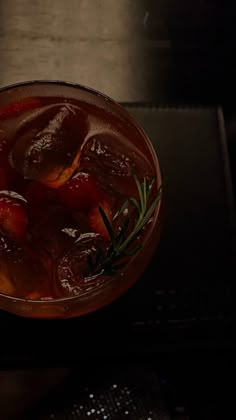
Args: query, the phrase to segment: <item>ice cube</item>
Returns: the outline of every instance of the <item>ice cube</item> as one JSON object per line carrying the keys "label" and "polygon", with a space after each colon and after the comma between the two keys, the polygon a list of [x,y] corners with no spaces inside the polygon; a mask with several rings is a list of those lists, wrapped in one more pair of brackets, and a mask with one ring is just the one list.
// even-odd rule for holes
{"label": "ice cube", "polygon": [[1,248],[0,257],[1,255],[0,264],[0,292],[18,297],[24,297],[36,290],[42,288],[46,284],[50,284],[49,278],[51,273],[47,270],[41,257],[36,249],[29,248],[24,245],[21,246],[15,242],[1,236],[0,241]]}
{"label": "ice cube", "polygon": [[27,123],[17,132],[13,147],[10,155],[10,159],[13,167],[26,178],[38,180],[47,180],[52,183],[60,176],[64,169],[70,167],[74,161],[77,155],[87,130],[87,117],[81,109],[71,104],[58,104],[46,111]]}
{"label": "ice cube", "polygon": [[59,296],[75,295],[95,287],[103,281],[105,277],[99,276],[92,276],[91,269],[88,259],[95,261],[98,250],[98,244],[106,250],[106,245],[103,239],[98,234],[92,233],[81,234],[74,246],[67,251],[58,262],[57,271],[57,282],[56,289]]}
{"label": "ice cube", "polygon": [[23,251],[21,245],[13,239],[8,236],[6,236],[2,234],[0,234],[0,258],[1,258],[5,259],[11,263],[12,262],[16,262],[21,261],[24,257]]}
{"label": "ice cube", "polygon": [[80,170],[84,170],[93,174],[104,188],[110,193],[114,190],[118,194],[120,193],[126,196],[130,194],[134,188],[133,171],[140,177],[150,177],[152,174],[152,168],[144,154],[140,151],[129,141],[121,136],[105,133],[95,135],[87,140],[83,145],[80,163]]}

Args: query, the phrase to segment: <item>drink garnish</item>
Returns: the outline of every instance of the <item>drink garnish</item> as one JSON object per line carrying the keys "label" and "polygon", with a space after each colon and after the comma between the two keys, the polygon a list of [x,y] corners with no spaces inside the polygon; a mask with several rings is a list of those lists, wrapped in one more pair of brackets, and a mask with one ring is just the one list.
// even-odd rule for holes
{"label": "drink garnish", "polygon": [[[98,203],[95,207],[91,209],[88,216],[90,225],[92,227],[93,231],[99,234],[103,237],[108,240],[110,239],[110,235],[108,230],[107,227],[107,221],[109,224],[109,226],[111,226],[112,220],[111,209],[109,204],[107,200],[104,199],[102,202]],[[101,210],[99,209],[102,209],[103,214],[101,214]]]}
{"label": "drink garnish", "polygon": [[79,172],[57,190],[57,194],[61,202],[67,207],[71,209],[81,210],[85,210],[89,209],[93,207],[100,201],[102,196],[102,192],[100,186],[93,175],[88,173],[83,172]]}
{"label": "drink garnish", "polygon": [[113,218],[113,221],[117,219],[130,205],[130,204],[135,206],[137,211],[137,216],[134,227],[131,232],[127,234],[130,221],[128,217],[126,217],[117,234],[114,230],[112,224],[102,206],[99,206],[99,211],[111,243],[107,251],[105,251],[100,245],[97,249],[97,254],[95,260],[90,258],[88,261],[91,275],[99,274],[108,275],[113,275],[127,264],[129,257],[134,255],[142,246],[139,236],[143,229],[150,219],[153,213],[160,201],[162,192],[162,187],[160,186],[152,199],[150,200],[155,178],[148,182],[145,176],[142,183],[134,173],[134,178],[138,191],[139,199],[132,197],[126,200],[120,209]]}
{"label": "drink garnish", "polygon": [[22,237],[26,232],[28,224],[28,219],[24,205],[20,204],[19,200],[12,198],[6,195],[2,195],[0,198],[0,231],[14,238],[18,239]]}

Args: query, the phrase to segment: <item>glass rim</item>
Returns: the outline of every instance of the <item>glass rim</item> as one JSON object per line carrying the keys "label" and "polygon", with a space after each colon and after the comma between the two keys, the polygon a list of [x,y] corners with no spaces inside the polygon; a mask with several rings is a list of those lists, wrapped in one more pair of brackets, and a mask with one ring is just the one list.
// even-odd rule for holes
{"label": "glass rim", "polygon": [[[96,96],[99,96],[107,101],[111,103],[123,113],[126,119],[129,119],[133,126],[138,130],[146,144],[152,157],[156,174],[157,186],[162,186],[162,180],[161,171],[158,158],[151,141],[145,131],[131,114],[118,102],[107,95],[93,88],[74,82],[52,79],[34,79],[25,81],[18,82],[0,87],[0,96],[3,92],[20,87],[31,85],[44,85],[48,84],[69,87],[88,92]],[[25,298],[15,297],[11,295],[0,293],[0,299],[3,298],[6,300],[17,303],[25,303],[36,306],[52,305],[58,303],[66,303],[71,302],[89,297],[94,291],[98,291],[105,288],[107,284],[109,284],[122,274],[119,272],[108,280],[92,289],[86,291],[75,295],[58,298],[33,300]],[[126,270],[140,254],[144,249],[151,236],[159,217],[162,201],[162,194],[152,217],[151,227],[149,229],[142,242],[142,248],[133,256],[130,259],[126,266],[124,267],[123,274],[124,276]]]}

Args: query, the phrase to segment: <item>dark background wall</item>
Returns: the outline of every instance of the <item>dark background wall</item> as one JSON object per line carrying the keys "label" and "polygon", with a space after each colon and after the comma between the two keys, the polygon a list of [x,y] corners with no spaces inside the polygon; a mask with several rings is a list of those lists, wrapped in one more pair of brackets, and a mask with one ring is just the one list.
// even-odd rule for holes
{"label": "dark background wall", "polygon": [[234,102],[235,92],[235,69],[234,58],[236,33],[235,26],[236,8],[233,2],[225,2],[217,0],[199,0],[195,2],[188,0],[70,0],[44,1],[16,0],[0,1],[0,85],[28,79],[43,78],[64,79],[92,86],[121,101],[134,101],[210,103],[214,102],[225,103],[228,96]]}

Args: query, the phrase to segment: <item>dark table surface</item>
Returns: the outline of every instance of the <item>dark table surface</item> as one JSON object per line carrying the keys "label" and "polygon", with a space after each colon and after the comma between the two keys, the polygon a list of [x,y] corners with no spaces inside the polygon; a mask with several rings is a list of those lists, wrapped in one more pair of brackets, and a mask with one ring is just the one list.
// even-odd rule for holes
{"label": "dark table surface", "polygon": [[[232,165],[233,177],[236,158],[236,132],[234,120],[236,86],[235,82],[236,66],[234,59],[236,32],[235,26],[236,8],[233,2],[223,3],[219,0],[200,0],[195,2],[184,0],[95,0],[91,1],[83,0],[32,1],[26,0],[0,0],[0,86],[30,79],[58,79],[72,81],[87,85],[102,91],[120,102],[129,102],[161,104],[189,104],[222,105],[225,114]],[[226,385],[234,358],[230,358],[228,350],[215,361],[211,360],[212,354],[204,353],[202,368],[197,372],[194,358],[189,365],[183,355],[159,356],[158,371],[167,369],[169,376],[175,376],[177,389],[184,384],[182,398],[193,406],[193,418],[212,419],[216,413],[215,400],[220,401],[222,388],[227,389]],[[15,406],[9,402],[16,395],[16,413],[18,399],[20,406],[24,405],[23,391],[19,394],[19,389],[28,391],[34,383],[23,376],[20,381],[16,375],[12,378],[1,373],[1,390],[9,390],[1,400],[1,408],[2,418],[7,419],[8,408]],[[218,374],[220,385],[216,386]],[[214,369],[214,362],[218,368]]]}

